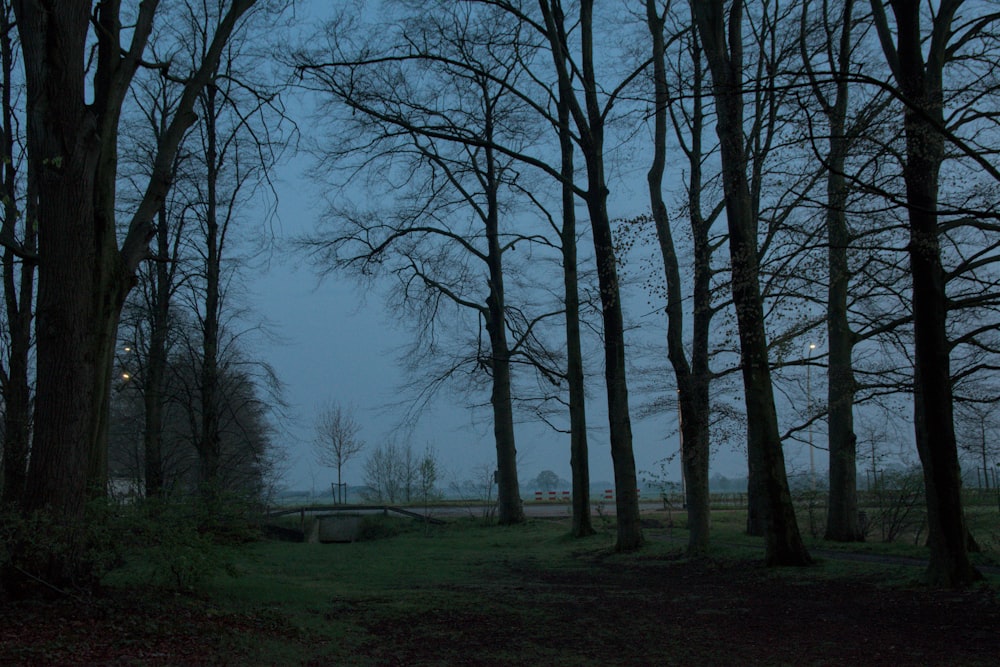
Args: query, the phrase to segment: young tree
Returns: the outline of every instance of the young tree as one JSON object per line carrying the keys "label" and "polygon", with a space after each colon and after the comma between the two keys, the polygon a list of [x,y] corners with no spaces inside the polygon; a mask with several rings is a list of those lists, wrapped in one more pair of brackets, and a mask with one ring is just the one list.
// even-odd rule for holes
{"label": "young tree", "polygon": [[342,491],[342,468],[365,448],[365,442],[358,437],[361,427],[354,417],[351,410],[331,401],[322,407],[316,417],[315,432],[313,443],[317,461],[320,465],[335,468],[337,472],[337,502],[343,502]]}
{"label": "young tree", "polygon": [[422,454],[416,454],[410,444],[400,445],[395,442],[390,442],[385,445],[377,447],[368,457],[364,466],[364,477],[367,488],[366,497],[372,501],[390,503],[420,501],[425,503],[431,498],[437,478],[438,464],[433,450],[429,448]]}
{"label": "young tree", "polygon": [[982,480],[979,487],[991,490],[991,480],[996,465],[1000,465],[1000,417],[995,410],[992,400],[988,403],[967,401],[956,405],[956,415],[958,423],[959,448],[967,453],[973,464],[976,480]]}
{"label": "young tree", "polygon": [[439,499],[440,495],[437,489],[440,473],[440,467],[436,453],[432,447],[428,446],[418,460],[417,469],[417,486],[418,500],[426,506],[431,502]]}

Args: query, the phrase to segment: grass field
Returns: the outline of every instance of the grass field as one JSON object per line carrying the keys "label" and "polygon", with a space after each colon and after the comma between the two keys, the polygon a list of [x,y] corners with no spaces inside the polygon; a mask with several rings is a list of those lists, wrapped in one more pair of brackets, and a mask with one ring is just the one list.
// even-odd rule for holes
{"label": "grass field", "polygon": [[[636,554],[615,554],[613,524],[602,521],[597,535],[580,540],[568,538],[568,520],[536,520],[514,527],[487,526],[467,518],[432,527],[407,520],[373,518],[367,534],[377,539],[339,545],[262,541],[239,546],[226,554],[228,575],[220,570],[192,593],[181,594],[153,587],[147,557],[107,578],[107,596],[97,600],[65,600],[44,606],[0,606],[0,664],[231,665],[837,665],[994,665],[1000,652],[1000,602],[996,593],[1000,577],[990,574],[984,584],[965,591],[930,591],[918,584],[923,568],[898,562],[855,562],[821,554],[815,567],[776,570],[760,567],[761,541],[743,535],[744,513],[732,510],[713,514],[713,557],[692,563],[682,556],[687,534],[675,512],[672,523],[663,512],[647,515],[647,544]],[[881,544],[872,542],[839,549],[893,557],[920,557],[923,548],[909,543]],[[995,552],[977,555],[982,563],[995,562]],[[817,541],[809,546],[833,551],[831,545]]]}
{"label": "grass field", "polygon": [[[659,515],[650,517],[659,527],[647,530],[648,544],[639,554],[614,554],[612,526],[585,540],[570,540],[566,521],[540,520],[516,527],[483,526],[467,520],[427,528],[383,518],[401,532],[391,538],[337,545],[272,543],[254,544],[240,564],[241,576],[216,578],[208,592],[212,599],[225,600],[227,609],[246,612],[267,610],[293,633],[254,639],[253,651],[267,663],[361,664],[369,658],[374,665],[426,659],[431,664],[527,664],[528,658],[560,664],[627,664],[614,659],[624,649],[573,648],[581,637],[564,629],[574,614],[598,636],[618,627],[615,614],[606,610],[619,596],[640,593],[659,603],[672,593],[653,584],[667,568],[682,579],[670,582],[674,593],[695,601],[705,598],[698,615],[725,614],[725,593],[708,582],[702,592],[690,566],[681,556],[687,532]],[[734,576],[744,576],[767,588],[838,586],[846,582],[870,582],[879,589],[912,590],[923,571],[918,567],[888,563],[861,563],[822,557],[818,566],[801,570],[766,571],[753,565],[760,556],[760,541],[743,535],[743,513],[731,510],[714,514],[715,557],[709,567]],[[667,654],[660,643],[655,648],[635,649],[631,664],[680,664],[687,660],[709,664],[726,653],[693,654],[677,646]],[[924,548],[905,543],[868,543],[840,549],[898,557],[921,557]],[[645,616],[641,604],[628,620],[635,627],[623,636],[663,637],[662,615]],[[508,645],[506,628],[519,628],[522,636]],[[982,562],[994,562],[995,553],[981,555]],[[234,638],[234,651],[241,651],[242,638]],[[829,545],[811,539],[813,549]],[[994,591],[1000,579],[990,574]],[[481,641],[483,636],[497,638],[495,643]],[[744,596],[734,590],[735,601]]]}

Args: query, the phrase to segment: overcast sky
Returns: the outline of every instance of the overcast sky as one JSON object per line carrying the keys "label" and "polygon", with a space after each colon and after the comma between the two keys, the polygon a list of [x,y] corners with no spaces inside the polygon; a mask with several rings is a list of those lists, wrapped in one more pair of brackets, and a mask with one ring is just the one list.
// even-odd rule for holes
{"label": "overcast sky", "polygon": [[[284,384],[290,412],[276,440],[288,451],[290,465],[285,484],[291,489],[327,490],[336,472],[316,465],[311,448],[313,426],[319,406],[330,400],[353,406],[363,429],[361,436],[371,449],[392,437],[401,412],[390,408],[405,398],[399,391],[406,378],[396,361],[409,340],[412,322],[392,316],[380,293],[362,293],[362,288],[350,278],[335,275],[320,279],[302,253],[290,249],[288,240],[313,231],[321,216],[314,187],[304,175],[305,163],[299,160],[279,168],[279,219],[275,227],[279,248],[268,269],[253,280],[253,308],[268,320],[276,339],[260,345],[259,357],[273,365]],[[470,410],[445,391],[423,415],[409,442],[418,450],[429,444],[434,447],[446,472],[445,483],[471,478],[475,467],[496,462],[489,410]],[[542,470],[552,470],[565,479],[570,479],[569,438],[541,424],[521,421],[516,427],[520,479],[523,487]],[[660,460],[677,453],[676,417],[672,412],[639,420],[633,415],[634,445],[637,467],[643,480],[660,470]],[[591,365],[589,408],[591,479],[596,482],[613,478],[604,407],[602,366]],[[626,316],[635,328],[628,333],[630,345],[655,349],[663,341],[663,318],[650,312],[646,297],[635,283],[628,285],[633,297],[626,304]],[[724,449],[714,456],[713,471],[731,477],[745,474],[745,463],[741,456]],[[345,468],[345,482],[361,483],[364,453]],[[671,480],[680,480],[679,462],[675,459],[666,469]],[[642,399],[635,393],[639,380],[633,376],[632,412]],[[672,374],[665,372],[663,386],[673,386]]]}
{"label": "overcast sky", "polygon": [[[259,355],[273,366],[284,383],[290,410],[276,440],[288,451],[290,465],[286,480],[288,488],[326,490],[336,472],[316,466],[310,445],[317,408],[330,400],[355,408],[363,438],[371,449],[391,438],[400,412],[386,409],[404,399],[399,390],[406,379],[395,362],[413,334],[406,330],[414,325],[387,311],[382,293],[364,293],[351,279],[335,275],[320,280],[304,256],[289,249],[287,241],[315,230],[322,213],[320,192],[308,177],[309,159],[300,157],[278,168],[279,214],[275,227],[278,249],[268,270],[251,279],[254,310],[267,319],[279,340],[260,345]],[[475,467],[496,462],[489,410],[470,410],[454,396],[444,393],[426,412],[408,441],[416,450],[432,444],[446,472],[445,483],[470,478]],[[667,367],[663,346],[665,319],[639,285],[642,278],[634,268],[624,273],[627,339],[632,355],[643,349],[645,366],[659,353],[663,370],[662,381],[644,376],[640,383],[672,390],[673,378]],[[635,408],[644,400],[635,392],[639,382],[634,371],[630,377],[635,457],[641,480],[658,470],[664,457],[675,457],[666,470],[671,480],[680,480],[675,414],[672,409],[639,421]],[[567,480],[570,476],[568,435],[555,433],[542,424],[520,422],[516,427],[522,488],[542,470],[551,470]],[[590,391],[588,401],[591,477],[594,482],[613,479],[607,435],[602,361],[599,353],[590,362]],[[627,159],[609,163],[612,194],[609,205],[612,218],[645,212],[645,161],[631,148]],[[712,471],[731,477],[745,475],[745,458],[725,445],[713,454]],[[802,469],[808,459],[807,449],[793,444],[785,448],[790,470]],[[345,482],[361,483],[364,453],[345,468]],[[304,109],[298,122],[308,143],[311,124]],[[299,17],[319,20],[309,12],[311,3],[297,3]],[[290,109],[304,108],[291,94]],[[581,210],[580,225],[587,225],[586,212]]]}

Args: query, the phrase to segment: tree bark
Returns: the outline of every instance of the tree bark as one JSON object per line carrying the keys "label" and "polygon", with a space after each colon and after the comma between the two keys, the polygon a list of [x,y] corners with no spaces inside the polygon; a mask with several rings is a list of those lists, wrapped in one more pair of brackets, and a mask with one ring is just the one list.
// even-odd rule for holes
{"label": "tree bark", "polygon": [[[16,0],[14,4],[24,64],[27,94],[26,121],[30,164],[38,178],[38,278],[36,326],[36,368],[35,429],[24,504],[26,511],[45,510],[63,524],[82,528],[88,488],[95,494],[106,493],[109,389],[118,321],[124,299],[135,281],[135,269],[146,256],[153,233],[152,219],[170,187],[171,164],[184,134],[194,119],[191,110],[239,17],[249,9],[254,0],[234,0],[217,28],[203,61],[187,82],[166,136],[160,141],[149,184],[119,249],[116,224],[117,142],[121,108],[153,27],[157,1],[144,0],[127,32],[132,40],[126,49],[121,44],[120,3],[114,0],[98,3],[91,17],[91,3],[74,0]],[[77,565],[75,548],[54,559],[46,575],[52,583],[62,583]],[[96,64],[89,64],[91,37],[96,41]],[[90,35],[92,18],[98,28]]]}
{"label": "tree bark", "polygon": [[563,267],[567,353],[567,379],[569,399],[572,487],[572,521],[571,534],[575,537],[585,537],[595,533],[591,519],[589,462],[587,428],[585,382],[580,329],[576,218],[575,213],[575,196],[572,186],[575,171],[573,157],[574,152],[570,130],[570,109],[560,90],[558,106],[560,149],[561,155],[562,227],[560,236]]}
{"label": "tree bark", "polygon": [[[681,419],[678,426],[682,440],[682,461],[685,483],[685,505],[687,510],[689,537],[687,552],[690,557],[701,557],[708,553],[710,528],[708,403],[706,374],[695,375],[685,351],[683,298],[679,264],[666,207],[661,192],[666,158],[667,111],[669,103],[665,65],[664,20],[658,13],[656,0],[646,0],[647,25],[652,38],[652,60],[654,71],[654,158],[647,177],[652,213],[664,267],[667,290],[667,350],[677,383]],[[691,169],[700,168],[700,151],[696,159],[691,160]],[[696,280],[706,277],[705,271],[697,271]],[[693,208],[691,213],[693,225],[698,213]],[[701,112],[696,92],[696,112]],[[699,250],[706,251],[696,243],[696,258]],[[703,341],[695,339],[695,348]],[[694,59],[700,59],[696,49]],[[696,262],[705,260],[703,255]],[[700,304],[695,301],[696,311]]]}
{"label": "tree bark", "polygon": [[[7,244],[3,251],[3,284],[7,324],[9,332],[8,365],[3,371],[3,504],[19,503],[25,490],[31,432],[31,383],[29,379],[35,269],[34,259],[29,257],[35,252],[36,189],[32,172],[29,166],[23,216],[17,207],[18,175],[14,152],[14,109],[11,94],[14,62],[11,38],[13,29],[9,3],[5,3],[0,18],[0,61],[3,67],[2,104],[2,163],[3,225],[0,236]],[[20,246],[24,256],[18,258],[13,250],[15,245]],[[22,227],[22,238],[17,240],[18,220]]]}
{"label": "tree bark", "polygon": [[[502,257],[499,232],[498,178],[496,172],[496,159],[492,147],[486,147],[486,172],[484,182],[486,186],[487,212],[484,222],[488,250],[486,259],[489,273],[489,295],[487,299],[487,319],[486,324],[491,343],[491,366],[493,371],[491,401],[494,415],[494,433],[497,452],[498,478],[498,522],[502,525],[521,523],[525,520],[518,481],[511,387],[510,351],[507,340],[507,334]],[[491,116],[487,115],[486,124],[486,136],[491,144],[493,139]]]}
{"label": "tree bark", "polygon": [[899,0],[891,5],[896,19],[897,36],[894,48],[881,3],[871,0],[883,48],[905,100],[904,125],[907,158],[903,167],[910,238],[908,248],[912,278],[914,337],[914,424],[917,447],[922,464],[927,507],[929,559],[927,578],[931,585],[953,587],[965,585],[982,577],[968,558],[969,535],[961,500],[961,479],[954,425],[953,398],[950,369],[950,346],[947,334],[948,295],[940,248],[938,221],[939,171],[945,156],[944,138],[938,128],[944,127],[943,94],[943,68],[948,59],[948,38],[961,0],[944,0],[937,10],[925,62],[920,3],[915,0]]}
{"label": "tree bark", "polygon": [[766,565],[804,565],[812,562],[801,538],[790,496],[774,401],[760,288],[757,247],[757,218],[751,198],[746,171],[747,162],[743,136],[742,69],[742,3],[732,3],[727,27],[722,0],[692,0],[692,10],[713,78],[713,94],[717,111],[716,131],[720,141],[724,189],[728,222],[733,298],[737,316],[742,357],[741,362],[747,418],[748,453],[752,483],[763,505],[766,545]]}
{"label": "tree bark", "polygon": [[[36,331],[37,371],[35,446],[32,456],[25,499],[26,510],[48,509],[68,523],[79,522],[83,516],[92,439],[97,430],[99,418],[94,400],[100,381],[102,310],[115,307],[114,271],[110,276],[98,232],[94,193],[100,146],[95,119],[86,106],[84,83],[73,63],[83,64],[90,4],[66,2],[58,12],[50,13],[38,3],[26,0],[15,3],[24,59],[28,97],[27,121],[30,157],[39,175],[39,254],[44,258],[39,267]],[[53,50],[63,57],[52,58]]]}
{"label": "tree bark", "polygon": [[573,91],[567,66],[568,42],[564,29],[564,19],[560,3],[539,0],[559,82],[561,99],[567,101],[580,136],[579,141],[587,167],[587,189],[583,196],[590,216],[600,290],[604,339],[605,374],[609,419],[609,432],[616,490],[617,536],[616,547],[617,551],[631,551],[639,548],[643,541],[639,513],[637,479],[633,452],[625,367],[624,330],[614,247],[607,207],[608,190],[604,173],[603,150],[604,119],[599,105],[593,53],[593,0],[584,0],[580,6],[580,22],[584,104],[580,105]]}
{"label": "tree bark", "polygon": [[[848,260],[848,251],[851,241],[846,212],[849,190],[844,171],[851,142],[845,133],[850,89],[848,83],[850,72],[851,34],[853,23],[853,0],[844,0],[839,20],[840,36],[836,60],[831,57],[830,67],[835,69],[837,79],[834,100],[828,101],[814,81],[815,96],[828,120],[830,136],[827,156],[826,201],[825,221],[827,230],[829,279],[827,295],[827,329],[829,353],[827,405],[828,409],[829,493],[825,540],[849,542],[864,540],[858,516],[856,458],[856,435],[854,430],[853,409],[856,386],[853,370],[853,350],[856,340],[848,319],[848,299],[851,275]],[[802,7],[804,26],[808,3]],[[803,48],[804,60],[808,65],[808,56]],[[823,21],[830,20],[824,11]]]}

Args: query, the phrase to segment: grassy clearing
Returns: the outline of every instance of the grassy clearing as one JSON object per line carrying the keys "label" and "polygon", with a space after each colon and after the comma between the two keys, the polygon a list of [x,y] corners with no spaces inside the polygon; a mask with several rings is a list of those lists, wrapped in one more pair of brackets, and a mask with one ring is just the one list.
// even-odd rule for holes
{"label": "grassy clearing", "polygon": [[[461,647],[467,626],[498,624],[524,637],[515,648],[506,648],[500,641],[490,649],[491,661],[513,660],[526,652],[535,657],[566,661],[565,647],[549,646],[544,638],[561,609],[584,609],[585,624],[600,624],[609,593],[602,584],[561,586],[559,580],[604,582],[615,572],[629,572],[632,579],[652,579],[673,563],[683,566],[682,550],[688,536],[674,516],[674,526],[648,530],[648,545],[638,554],[614,554],[611,529],[584,540],[570,539],[566,520],[538,520],[516,527],[483,526],[465,519],[430,528],[402,520],[389,519],[391,538],[337,545],[261,542],[240,550],[237,563],[238,576],[216,576],[204,593],[225,614],[247,609],[274,622],[275,633],[249,637],[237,635],[226,638],[233,653],[254,655],[259,664],[291,664],[317,661],[327,664],[383,664],[392,660],[372,649],[403,637],[418,646],[422,638],[408,637],[418,618],[422,633],[432,636],[441,665],[462,657],[441,652],[441,645]],[[783,585],[820,586],[841,580],[878,581],[883,585],[909,587],[919,579],[919,568],[823,558],[815,568],[770,571],[759,575]],[[744,536],[741,512],[717,512],[713,519],[713,568],[742,568],[760,558],[761,540]],[[913,556],[913,546],[868,544],[840,547],[868,553]],[[663,634],[657,618],[634,618],[636,625],[649,624],[648,632]],[[1000,577],[993,577],[992,584],[1000,587]],[[542,633],[533,640],[533,628]]]}
{"label": "grassy clearing", "polygon": [[483,526],[466,520],[428,528],[404,520],[384,519],[396,525],[396,535],[391,538],[335,545],[268,542],[253,545],[246,550],[237,577],[217,577],[206,593],[214,600],[224,600],[228,610],[252,612],[263,609],[284,621],[297,639],[290,644],[285,636],[261,643],[256,638],[254,650],[266,662],[302,661],[318,654],[335,661],[357,654],[361,645],[377,643],[379,631],[396,632],[407,618],[446,611],[455,618],[478,617],[484,613],[501,614],[515,613],[483,595],[483,585],[517,587],[516,573],[526,568],[543,568],[551,570],[587,568],[587,558],[610,552],[613,537],[605,532],[583,541],[569,540],[564,524],[540,520],[516,527]]}
{"label": "grassy clearing", "polygon": [[[378,519],[371,533],[381,538],[347,544],[264,542],[247,545],[229,555],[236,577],[218,572],[192,601],[204,616],[218,615],[227,627],[246,618],[244,629],[223,632],[214,650],[249,664],[519,664],[546,659],[557,664],[604,664],[612,656],[642,656],[642,664],[715,664],[733,661],[733,653],[698,653],[673,635],[682,626],[686,638],[753,631],[753,622],[774,613],[784,618],[787,611],[751,608],[751,604],[769,604],[773,585],[775,601],[787,598],[789,587],[824,599],[848,586],[876,586],[879,590],[912,589],[922,572],[918,567],[823,559],[813,568],[766,571],[758,567],[762,542],[744,535],[744,513],[734,510],[713,514],[713,558],[705,564],[689,564],[681,555],[688,536],[680,516],[651,515],[662,527],[647,530],[648,543],[638,554],[615,554],[613,524],[584,540],[568,538],[568,520],[536,520],[514,527],[485,526],[465,518],[440,526],[424,526],[404,519]],[[922,549],[913,545],[864,543],[837,548],[865,553],[921,557]],[[136,590],[138,569],[109,580],[115,587]],[[843,623],[853,623],[854,597],[847,596]],[[619,647],[624,628],[637,646]],[[687,620],[667,623],[664,616],[673,612]],[[766,650],[737,639],[736,644],[747,650]],[[810,547],[829,549],[834,545],[816,541]],[[1000,588],[1000,577],[992,576],[991,586]],[[817,612],[837,618],[838,610]],[[780,632],[797,632],[794,623]],[[762,654],[747,653],[751,663]]]}

